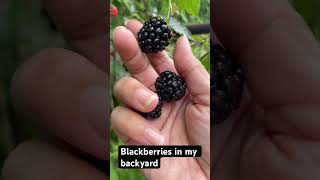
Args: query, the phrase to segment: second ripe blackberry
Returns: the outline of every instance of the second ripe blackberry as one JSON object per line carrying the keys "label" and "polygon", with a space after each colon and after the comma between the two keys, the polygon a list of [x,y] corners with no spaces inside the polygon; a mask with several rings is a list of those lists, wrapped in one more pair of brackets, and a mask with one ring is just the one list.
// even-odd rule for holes
{"label": "second ripe blackberry", "polygon": [[157,106],[153,111],[145,113],[144,112],[140,112],[138,113],[148,120],[152,119],[156,119],[160,117],[161,115],[161,109],[164,101],[165,102],[175,101],[179,100],[184,97],[187,88],[183,78],[173,72],[169,71],[165,71],[160,74],[160,76],[156,79],[155,86],[157,95],[158,94],[159,98],[159,102]]}
{"label": "second ripe blackberry", "polygon": [[179,76],[173,72],[169,71],[163,71],[157,79],[155,83],[155,87],[158,95],[159,95],[160,99],[167,102],[180,100],[185,94],[186,92],[186,85],[182,77]]}
{"label": "second ripe blackberry", "polygon": [[172,31],[163,18],[159,17],[153,17],[144,23],[142,28],[139,30],[137,34],[138,38],[138,42],[141,50],[145,53],[156,53],[164,50],[166,48],[165,47],[169,45],[169,41],[172,35]]}

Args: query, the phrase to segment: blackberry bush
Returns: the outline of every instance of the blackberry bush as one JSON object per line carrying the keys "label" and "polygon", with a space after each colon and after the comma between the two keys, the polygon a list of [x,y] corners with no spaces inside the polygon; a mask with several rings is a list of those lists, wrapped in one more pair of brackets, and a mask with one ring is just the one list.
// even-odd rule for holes
{"label": "blackberry bush", "polygon": [[138,42],[142,52],[147,53],[156,53],[164,50],[166,46],[170,45],[169,44],[169,41],[172,36],[172,31],[163,18],[159,17],[153,17],[144,23],[143,27],[138,31]]}
{"label": "blackberry bush", "polygon": [[163,71],[157,79],[155,83],[155,87],[157,92],[159,96],[162,100],[167,102],[180,100],[185,94],[186,90],[186,85],[182,77],[181,77],[177,75],[173,72],[169,71]]}
{"label": "blackberry bush", "polygon": [[213,59],[213,65],[211,65],[211,71],[213,74],[213,78],[211,78],[211,108],[212,106],[211,112],[211,116],[213,119],[213,124],[217,124],[225,120],[229,117],[232,112],[238,108],[240,104],[242,91],[243,81],[243,75],[241,67],[229,54],[222,46],[218,45],[212,45],[211,50],[211,55]]}

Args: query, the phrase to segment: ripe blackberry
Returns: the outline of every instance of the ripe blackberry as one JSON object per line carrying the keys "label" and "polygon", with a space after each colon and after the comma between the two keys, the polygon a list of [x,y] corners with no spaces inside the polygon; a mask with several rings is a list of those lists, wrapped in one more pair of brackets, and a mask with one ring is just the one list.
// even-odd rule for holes
{"label": "ripe blackberry", "polygon": [[168,102],[172,101],[176,101],[180,99],[185,95],[186,89],[186,85],[182,77],[181,77],[177,75],[173,72],[169,71],[163,71],[157,79],[155,83],[155,87],[158,94],[160,98],[164,101]]}
{"label": "ripe blackberry", "polygon": [[231,113],[239,107],[241,98],[243,82],[244,80],[242,70],[240,64],[236,62],[226,50],[222,46],[218,45],[211,45],[211,54],[213,62],[213,66],[211,63],[211,71],[213,74],[213,78],[211,78],[211,103],[212,107],[211,111],[213,120],[213,124],[217,124],[227,119]]}
{"label": "ripe blackberry", "polygon": [[138,36],[138,42],[142,52],[147,53],[156,53],[164,50],[166,46],[170,45],[169,44],[169,41],[172,35],[172,31],[163,18],[159,17],[153,17],[144,23],[143,27],[139,30],[137,34]]}
{"label": "ripe blackberry", "polygon": [[149,120],[151,119],[155,119],[160,117],[161,115],[162,101],[159,99],[158,105],[156,107],[153,111],[147,113],[141,112],[138,113],[143,116],[145,118]]}

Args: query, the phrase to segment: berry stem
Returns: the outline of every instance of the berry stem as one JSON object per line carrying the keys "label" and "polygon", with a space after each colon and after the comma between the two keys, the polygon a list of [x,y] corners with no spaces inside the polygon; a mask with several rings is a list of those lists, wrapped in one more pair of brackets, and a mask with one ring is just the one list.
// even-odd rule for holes
{"label": "berry stem", "polygon": [[172,11],[172,4],[171,0],[167,0],[169,1],[169,5],[167,19],[166,20],[168,24],[169,26],[170,24],[170,19]]}

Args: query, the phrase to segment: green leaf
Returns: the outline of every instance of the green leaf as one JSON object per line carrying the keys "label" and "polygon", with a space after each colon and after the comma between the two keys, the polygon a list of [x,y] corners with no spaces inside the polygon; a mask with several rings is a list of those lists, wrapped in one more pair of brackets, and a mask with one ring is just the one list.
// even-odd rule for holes
{"label": "green leaf", "polygon": [[188,38],[188,39],[192,40],[193,39],[190,32],[186,27],[187,26],[185,26],[176,19],[172,17],[171,16],[170,22],[170,26],[177,34],[181,35],[185,34]]}
{"label": "green leaf", "polygon": [[198,16],[200,5],[200,0],[172,0],[172,2],[176,4],[178,8],[185,10],[192,15],[197,16]]}
{"label": "green leaf", "polygon": [[115,169],[116,168],[114,168],[112,163],[110,163],[110,180],[119,180],[119,177]]}

